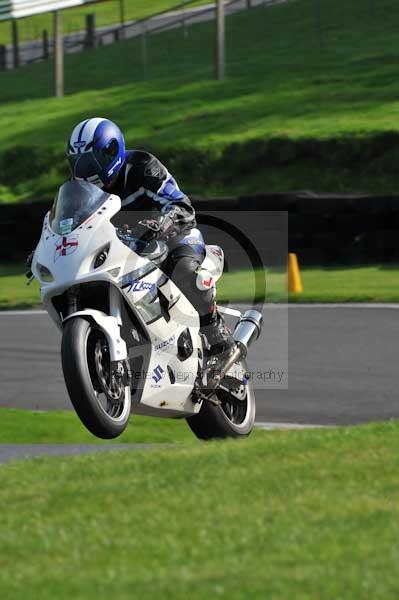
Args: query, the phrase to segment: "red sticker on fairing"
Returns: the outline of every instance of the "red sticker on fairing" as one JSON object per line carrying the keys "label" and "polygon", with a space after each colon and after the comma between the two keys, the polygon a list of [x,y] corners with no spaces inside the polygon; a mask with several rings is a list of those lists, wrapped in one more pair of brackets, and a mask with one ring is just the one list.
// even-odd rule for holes
{"label": "red sticker on fairing", "polygon": [[54,258],[54,262],[56,262],[58,258],[70,255],[76,251],[78,247],[78,238],[74,237],[74,238],[64,236],[64,237],[57,239],[56,246]]}

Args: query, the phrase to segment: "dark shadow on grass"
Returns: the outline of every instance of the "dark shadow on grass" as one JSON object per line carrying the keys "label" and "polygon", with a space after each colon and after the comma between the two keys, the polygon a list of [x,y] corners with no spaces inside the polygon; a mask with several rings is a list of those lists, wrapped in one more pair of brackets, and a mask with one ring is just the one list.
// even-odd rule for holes
{"label": "dark shadow on grass", "polygon": [[0,277],[7,276],[23,275],[27,269],[25,264],[23,263],[0,263]]}
{"label": "dark shadow on grass", "polygon": [[369,266],[376,266],[378,269],[383,270],[390,270],[395,271],[399,270],[399,263],[395,262],[391,262],[393,263],[388,263],[372,265],[366,265]]}

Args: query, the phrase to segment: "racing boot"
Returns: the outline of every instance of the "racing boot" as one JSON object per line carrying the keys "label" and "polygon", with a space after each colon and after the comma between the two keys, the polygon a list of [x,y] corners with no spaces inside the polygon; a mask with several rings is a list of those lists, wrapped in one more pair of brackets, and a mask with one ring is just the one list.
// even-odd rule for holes
{"label": "racing boot", "polygon": [[209,381],[213,376],[219,372],[226,362],[229,357],[236,348],[236,344],[231,332],[226,325],[222,316],[215,311],[215,312],[211,321],[207,326],[202,328],[201,330],[205,337],[209,347],[208,354],[205,364],[208,375],[206,378]]}

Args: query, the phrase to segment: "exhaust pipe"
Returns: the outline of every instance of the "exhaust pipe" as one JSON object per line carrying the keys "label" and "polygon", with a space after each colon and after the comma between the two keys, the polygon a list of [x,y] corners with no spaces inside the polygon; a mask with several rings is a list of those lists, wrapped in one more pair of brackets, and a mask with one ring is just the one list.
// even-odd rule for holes
{"label": "exhaust pipe", "polygon": [[246,311],[236,326],[233,333],[233,337],[241,351],[241,358],[245,358],[249,348],[259,337],[262,329],[263,317],[261,313],[253,309]]}
{"label": "exhaust pipe", "polygon": [[207,384],[207,389],[211,390],[215,389],[235,362],[246,357],[248,350],[252,343],[258,339],[262,328],[263,318],[261,313],[253,309],[252,309],[245,312],[236,326],[233,333],[233,337],[237,346],[233,353],[229,357],[228,361],[223,366],[220,372],[213,377]]}

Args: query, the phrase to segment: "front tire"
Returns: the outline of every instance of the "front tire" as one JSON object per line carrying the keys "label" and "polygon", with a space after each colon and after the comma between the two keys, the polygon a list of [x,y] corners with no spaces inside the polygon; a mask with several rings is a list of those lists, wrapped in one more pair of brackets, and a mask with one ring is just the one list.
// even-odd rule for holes
{"label": "front tire", "polygon": [[[235,438],[248,436],[251,432],[254,425],[256,412],[255,397],[252,381],[249,379],[245,386],[245,394],[242,399],[238,399],[228,392],[224,390],[217,390],[215,393],[216,398],[222,403],[217,405],[205,400],[198,414],[186,419],[190,428],[199,439],[208,440],[222,438]],[[246,365],[243,360],[240,364],[246,372]]]}
{"label": "front tire", "polygon": [[67,321],[64,328],[61,348],[62,366],[66,385],[72,404],[81,421],[90,432],[101,439],[111,439],[120,435],[125,429],[128,423],[131,405],[130,390],[129,386],[124,384],[124,372],[125,366],[122,362],[117,365],[121,371],[117,378],[112,374],[107,341],[103,331],[87,320],[81,317],[74,317]]}

